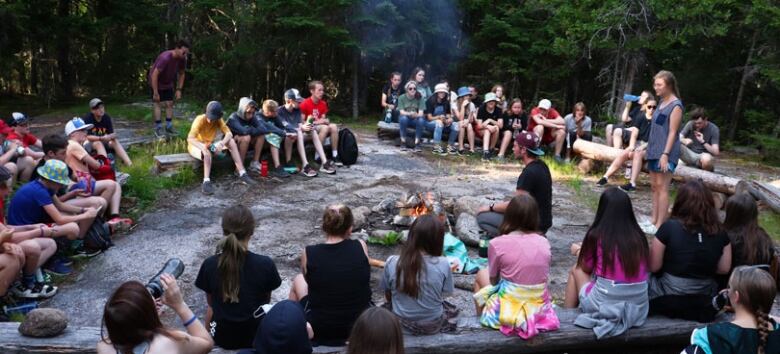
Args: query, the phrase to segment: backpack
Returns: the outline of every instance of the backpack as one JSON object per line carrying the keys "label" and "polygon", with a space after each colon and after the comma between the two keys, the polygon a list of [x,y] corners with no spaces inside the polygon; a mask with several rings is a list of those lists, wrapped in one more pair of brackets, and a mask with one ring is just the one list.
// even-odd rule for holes
{"label": "backpack", "polygon": [[97,216],[87,232],[83,240],[85,248],[92,250],[105,250],[114,245],[111,239],[111,233],[107,224],[101,216]]}
{"label": "backpack", "polygon": [[90,169],[90,173],[95,180],[116,180],[116,176],[115,172],[112,167],[111,162],[106,156],[98,154],[91,156],[100,163],[101,161],[101,166],[97,169]]}
{"label": "backpack", "polygon": [[339,138],[338,154],[340,157],[343,164],[347,166],[355,164],[357,161],[359,151],[357,141],[353,133],[347,128],[344,128],[339,131]]}

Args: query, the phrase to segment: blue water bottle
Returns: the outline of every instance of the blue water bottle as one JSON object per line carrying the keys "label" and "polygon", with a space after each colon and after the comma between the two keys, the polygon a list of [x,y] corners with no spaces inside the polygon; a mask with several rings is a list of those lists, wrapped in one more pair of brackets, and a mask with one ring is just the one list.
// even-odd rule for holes
{"label": "blue water bottle", "polygon": [[623,99],[628,102],[638,102],[640,97],[630,94],[624,94]]}
{"label": "blue water bottle", "polygon": [[5,314],[9,316],[17,314],[21,315],[25,315],[35,309],[39,307],[36,301],[30,301],[32,302],[20,303],[14,306],[3,306],[3,310]]}

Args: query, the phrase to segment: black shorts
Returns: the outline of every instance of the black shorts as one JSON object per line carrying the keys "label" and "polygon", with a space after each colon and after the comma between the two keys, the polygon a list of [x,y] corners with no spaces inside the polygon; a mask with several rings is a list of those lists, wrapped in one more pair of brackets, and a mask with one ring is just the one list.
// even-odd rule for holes
{"label": "black shorts", "polygon": [[[158,92],[160,96],[160,102],[164,102],[173,101],[174,99],[174,92],[175,92],[173,88],[169,89],[158,89]],[[150,97],[153,99],[154,92],[150,87]]]}
{"label": "black shorts", "polygon": [[253,341],[258,331],[260,324],[260,319],[251,319],[243,322],[219,321],[213,321],[206,326],[213,331],[213,337],[215,344],[225,349],[233,350],[253,347]]}
{"label": "black shorts", "polygon": [[631,132],[630,127],[623,127],[622,130],[622,140],[624,144],[629,144],[630,142]]}

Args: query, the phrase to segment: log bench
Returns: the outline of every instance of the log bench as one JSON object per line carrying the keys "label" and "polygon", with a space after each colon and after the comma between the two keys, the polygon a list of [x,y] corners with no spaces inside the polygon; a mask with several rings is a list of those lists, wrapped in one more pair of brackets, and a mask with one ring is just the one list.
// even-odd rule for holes
{"label": "log bench", "polygon": [[[678,352],[689,343],[691,330],[705,325],[697,322],[670,319],[663,317],[649,317],[642,327],[632,329],[620,336],[597,341],[592,331],[574,326],[573,322],[578,313],[577,309],[556,309],[562,325],[558,331],[543,333],[527,341],[523,340],[518,337],[506,337],[498,331],[482,328],[476,317],[465,317],[458,320],[458,333],[426,336],[404,336],[406,353],[444,353],[448,354],[485,353],[527,353],[570,352]],[[96,327],[68,327],[62,335],[52,338],[30,338],[21,336],[18,332],[18,323],[0,323],[0,352],[8,354],[27,353],[95,353],[95,346],[100,337],[100,329]],[[320,354],[343,353],[345,348],[318,347],[313,351]],[[215,348],[214,353],[231,353],[233,352]]]}
{"label": "log bench", "polygon": [[[387,123],[384,121],[379,121],[377,124],[377,136],[380,138],[390,139],[394,139],[400,137],[400,123]],[[433,132],[424,128],[423,137],[428,138],[433,138]],[[414,127],[407,127],[407,136],[414,136],[415,131]],[[442,133],[442,141],[446,141],[449,133],[447,130]],[[480,137],[476,136],[475,138],[480,141],[482,141]]]}

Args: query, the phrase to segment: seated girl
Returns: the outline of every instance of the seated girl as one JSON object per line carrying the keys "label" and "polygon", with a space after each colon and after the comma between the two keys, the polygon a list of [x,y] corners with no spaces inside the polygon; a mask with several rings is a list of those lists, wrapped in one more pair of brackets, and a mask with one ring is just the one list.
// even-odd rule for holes
{"label": "seated girl", "polygon": [[342,346],[348,337],[355,321],[362,312],[370,306],[371,296],[370,283],[370,269],[366,244],[361,240],[351,240],[353,217],[351,211],[346,205],[328,205],[323,216],[322,229],[326,234],[325,243],[307,246],[301,254],[301,268],[303,273],[294,278],[289,297],[290,301],[300,301],[306,311],[307,319],[314,331],[313,343],[320,345]]}
{"label": "seated girl", "polygon": [[512,198],[507,207],[502,224],[499,229],[500,236],[490,240],[488,248],[488,268],[477,272],[474,297],[482,326],[498,329],[505,335],[516,335],[527,340],[542,331],[553,331],[559,329],[560,323],[553,309],[547,284],[549,277],[551,257],[550,245],[547,239],[539,234],[539,215],[537,203],[532,196],[524,193]]}
{"label": "seated girl", "polygon": [[470,145],[471,152],[475,152],[475,135],[482,139],[483,147],[483,160],[490,160],[492,149],[496,146],[499,136],[500,127],[498,122],[501,120],[502,112],[501,108],[496,107],[498,101],[494,93],[489,93],[485,95],[485,102],[478,110],[476,117],[467,127],[468,140]]}
{"label": "seated girl", "polygon": [[256,254],[248,250],[249,242],[255,228],[254,218],[250,210],[241,204],[225,209],[222,216],[222,229],[225,236],[218,246],[218,254],[206,258],[202,264],[195,283],[197,287],[205,292],[207,300],[207,310],[204,319],[209,326],[216,345],[226,349],[251,348],[260,320],[261,306],[269,303],[272,291],[280,286],[281,279],[274,263],[269,257]]}
{"label": "seated girl", "polygon": [[422,335],[454,331],[456,323],[452,321],[459,313],[455,306],[445,301],[444,297],[454,292],[454,282],[448,259],[442,256],[444,237],[444,225],[436,216],[424,215],[416,219],[410,228],[409,237],[402,250],[400,256],[391,256],[387,259],[382,280],[382,287],[394,313],[398,316],[405,330],[414,335]]}
{"label": "seated girl", "polygon": [[780,326],[769,316],[777,291],[774,280],[769,273],[759,267],[749,266],[741,266],[734,269],[729,282],[729,288],[725,290],[735,314],[733,321],[712,324],[700,329],[695,329],[691,337],[691,345],[682,352],[686,354],[700,353],[715,354],[758,353],[780,353]]}
{"label": "seated girl", "polygon": [[678,191],[670,219],[663,223],[658,230],[650,251],[650,271],[654,273],[649,279],[650,314],[659,314],[669,317],[708,322],[713,319],[716,312],[711,300],[718,290],[715,278],[716,274],[728,274],[731,264],[731,244],[719,221],[712,194],[701,181],[687,181]]}
{"label": "seated girl", "polygon": [[595,220],[586,234],[579,253],[577,264],[571,269],[566,289],[564,307],[571,308],[579,306],[581,313],[573,323],[578,326],[593,329],[598,339],[620,335],[632,327],[642,326],[647,316],[649,307],[647,293],[647,264],[649,253],[647,241],[636,220],[629,195],[614,187],[606,190],[601,196]]}
{"label": "seated girl", "polygon": [[310,326],[306,321],[305,314],[301,305],[297,302],[289,300],[283,300],[273,306],[263,318],[253,343],[253,349],[243,349],[236,354],[259,354],[274,353],[297,354],[311,354],[313,350],[310,341],[313,336],[313,332]]}
{"label": "seated girl", "polygon": [[381,307],[373,307],[363,312],[354,325],[349,341],[347,349],[347,354],[404,354],[404,347],[403,332],[400,323],[395,315],[391,312]]}
{"label": "seated girl", "polygon": [[732,268],[743,265],[769,265],[774,257],[774,243],[765,230],[759,226],[757,205],[753,197],[745,192],[731,196],[726,202],[725,209],[726,213],[724,228],[728,235],[732,245]]}

